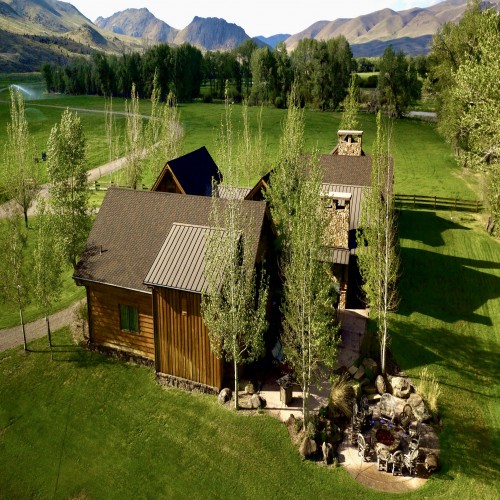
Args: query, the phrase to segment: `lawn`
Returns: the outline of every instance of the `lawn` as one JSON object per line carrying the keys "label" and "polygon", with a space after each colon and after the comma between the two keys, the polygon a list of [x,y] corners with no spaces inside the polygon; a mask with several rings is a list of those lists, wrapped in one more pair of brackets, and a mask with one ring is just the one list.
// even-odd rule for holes
{"label": "lawn", "polygon": [[392,349],[398,362],[407,373],[417,379],[421,369],[426,365],[441,382],[443,430],[440,435],[443,467],[440,477],[449,488],[449,496],[461,496],[465,498],[499,498],[500,460],[498,452],[500,445],[500,391],[498,382],[500,373],[500,244],[485,233],[475,216],[463,213],[404,210],[400,214],[402,273],[400,284],[401,305],[393,323],[393,338]]}
{"label": "lawn", "polygon": [[[73,269],[69,267],[64,269],[63,278],[63,288],[59,300],[53,305],[52,312],[67,308],[78,300],[85,298],[85,291],[84,287],[77,287],[72,279]],[[38,234],[38,218],[34,216],[29,217],[28,240],[28,244],[25,250],[25,258],[27,259],[26,268],[32,269],[33,249],[35,248]],[[16,304],[1,304],[0,325],[0,329],[11,327],[20,324],[19,317],[19,310]],[[31,296],[31,301],[25,308],[23,312],[25,322],[27,323],[41,317],[44,313],[40,308],[36,300]],[[4,220],[0,219],[0,232],[5,230],[6,224]]]}
{"label": "lawn", "polygon": [[46,339],[41,339],[30,344],[33,351],[26,354],[19,348],[0,354],[0,458],[0,498],[203,498],[306,498],[327,498],[334,492],[353,498],[368,492],[354,481],[341,468],[328,470],[303,461],[292,446],[285,427],[272,417],[260,415],[251,418],[219,407],[214,396],[187,393],[173,388],[163,388],[155,382],[152,369],[113,360],[96,353],[80,350],[71,344],[67,329],[53,335],[58,346],[52,362],[46,350]]}

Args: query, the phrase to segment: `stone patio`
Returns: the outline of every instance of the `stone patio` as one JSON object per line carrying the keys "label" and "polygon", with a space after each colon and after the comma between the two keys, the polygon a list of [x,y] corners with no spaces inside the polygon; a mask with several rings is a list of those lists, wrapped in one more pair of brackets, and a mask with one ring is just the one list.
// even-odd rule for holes
{"label": "stone patio", "polygon": [[[378,491],[396,493],[403,493],[412,491],[424,484],[428,475],[423,465],[419,465],[416,476],[410,476],[405,468],[403,476],[394,476],[390,473],[379,471],[374,453],[372,461],[366,462],[358,455],[357,447],[351,446],[346,434],[343,440],[340,444],[337,451],[339,462],[356,480],[367,487]],[[360,348],[363,336],[366,330],[367,314],[366,310],[343,310],[341,314],[341,335],[342,343],[338,353],[338,366],[350,366],[360,357]],[[302,393],[297,386],[293,387],[291,404],[287,405],[280,400],[280,388],[275,378],[264,380],[259,392],[260,396],[266,400],[266,407],[261,411],[271,414],[285,423],[291,414],[300,418],[302,411]],[[312,387],[309,403],[309,408],[314,411],[327,404],[330,387],[330,383],[326,382],[317,386]],[[439,457],[439,445],[437,437],[430,425],[423,424],[422,429],[420,450],[425,454],[433,450]],[[374,417],[378,417],[377,397],[373,402]],[[396,411],[401,410],[399,403]],[[243,392],[240,397],[245,399]]]}

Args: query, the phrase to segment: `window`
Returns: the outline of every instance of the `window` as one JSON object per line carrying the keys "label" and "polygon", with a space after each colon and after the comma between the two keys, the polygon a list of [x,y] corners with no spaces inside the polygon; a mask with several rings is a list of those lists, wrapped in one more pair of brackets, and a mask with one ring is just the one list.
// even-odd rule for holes
{"label": "window", "polygon": [[124,331],[135,332],[136,334],[139,330],[138,319],[138,308],[134,306],[129,306],[120,304],[120,329]]}

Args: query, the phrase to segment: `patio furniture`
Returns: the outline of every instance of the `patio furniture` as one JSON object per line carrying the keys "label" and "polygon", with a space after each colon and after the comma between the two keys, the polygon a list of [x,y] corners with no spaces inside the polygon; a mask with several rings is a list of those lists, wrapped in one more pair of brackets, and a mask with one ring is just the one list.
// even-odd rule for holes
{"label": "patio furniture", "polygon": [[414,416],[412,408],[409,404],[406,404],[403,409],[399,416],[399,422],[401,427],[407,432],[410,427],[410,426],[414,419]]}
{"label": "patio furniture", "polygon": [[398,475],[402,475],[403,461],[403,454],[401,450],[398,450],[391,455],[391,457],[390,461],[392,465],[392,472],[393,476]]}
{"label": "patio furniture", "polygon": [[370,461],[371,455],[371,448],[370,443],[365,440],[364,436],[360,433],[359,433],[357,437],[358,451],[358,456],[362,457],[364,461]]}
{"label": "patio furniture", "polygon": [[414,435],[410,440],[408,444],[408,447],[410,452],[416,450],[418,450],[420,442],[420,437],[417,433],[417,435]]}
{"label": "patio furniture", "polygon": [[389,451],[386,447],[381,447],[378,449],[377,456],[377,462],[378,470],[380,471],[384,471],[389,472],[390,463],[391,459],[391,455]]}
{"label": "patio furniture", "polygon": [[408,432],[409,432],[410,437],[413,437],[417,435],[420,435],[421,431],[421,428],[422,424],[420,420],[416,420],[410,424]]}
{"label": "patio furniture", "polygon": [[381,397],[379,405],[380,415],[383,417],[389,418],[391,420],[395,417],[395,401],[392,395],[388,393],[384,393]]}
{"label": "patio furniture", "polygon": [[403,464],[409,472],[411,476],[416,469],[416,468],[419,455],[419,451],[418,448],[411,451],[410,450],[407,454],[403,455]]}

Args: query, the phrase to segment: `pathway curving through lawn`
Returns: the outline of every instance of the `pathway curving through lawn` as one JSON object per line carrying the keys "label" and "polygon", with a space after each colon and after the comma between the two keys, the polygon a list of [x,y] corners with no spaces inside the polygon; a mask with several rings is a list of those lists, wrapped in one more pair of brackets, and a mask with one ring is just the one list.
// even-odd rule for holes
{"label": "pathway curving through lawn", "polygon": [[[0,352],[23,344],[23,337],[21,325],[0,330]],[[55,331],[63,327],[71,324],[74,320],[75,310],[82,301],[79,301],[67,308],[59,311],[49,317],[51,330]],[[43,317],[32,322],[25,324],[26,337],[29,349],[29,342],[47,335],[46,323]]]}

